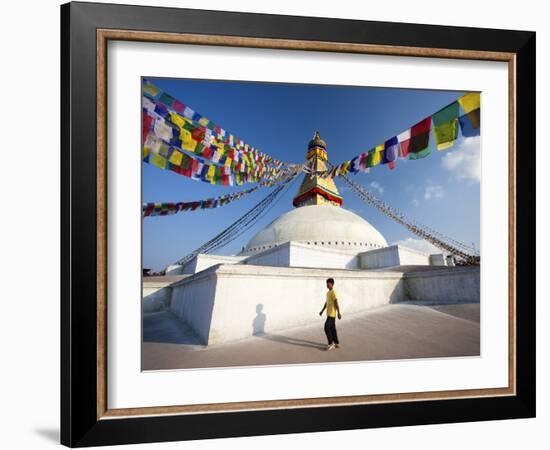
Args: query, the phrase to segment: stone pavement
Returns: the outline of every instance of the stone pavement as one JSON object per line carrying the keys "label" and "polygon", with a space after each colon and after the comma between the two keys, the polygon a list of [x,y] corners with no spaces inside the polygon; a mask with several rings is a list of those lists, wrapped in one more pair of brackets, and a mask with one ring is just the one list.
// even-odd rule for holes
{"label": "stone pavement", "polygon": [[231,343],[215,345],[209,347],[201,345],[191,331],[169,310],[145,314],[143,326],[142,370],[154,370],[303,363],[312,363],[462,356],[476,356],[480,354],[479,304],[421,305],[399,303],[375,308],[364,313],[345,316],[336,322],[341,348],[327,351],[323,328],[324,318],[319,317],[318,324],[271,333],[266,333]]}

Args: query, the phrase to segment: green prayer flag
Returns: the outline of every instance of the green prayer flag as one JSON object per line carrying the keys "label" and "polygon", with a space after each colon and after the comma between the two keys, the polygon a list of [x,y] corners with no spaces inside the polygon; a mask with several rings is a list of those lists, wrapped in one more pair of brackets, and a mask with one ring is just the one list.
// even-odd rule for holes
{"label": "green prayer flag", "polygon": [[457,137],[458,133],[459,102],[455,101],[439,111],[432,116],[433,128],[438,150],[443,150],[452,146]]}
{"label": "green prayer flag", "polygon": [[163,92],[159,98],[159,101],[169,107],[171,107],[175,99],[171,96],[170,95]]}
{"label": "green prayer flag", "polygon": [[450,122],[459,117],[459,103],[456,101],[445,107],[436,113],[432,117],[433,126],[437,126]]}
{"label": "green prayer flag", "polygon": [[452,121],[435,126],[433,129],[435,136],[438,151],[439,150],[443,150],[448,148],[452,146],[457,138],[458,134],[458,119],[453,119]]}
{"label": "green prayer flag", "polygon": [[415,160],[423,158],[427,156],[431,153],[431,151],[429,147],[426,147],[425,149],[418,152],[412,153],[414,152],[409,153],[409,159],[411,160]]}

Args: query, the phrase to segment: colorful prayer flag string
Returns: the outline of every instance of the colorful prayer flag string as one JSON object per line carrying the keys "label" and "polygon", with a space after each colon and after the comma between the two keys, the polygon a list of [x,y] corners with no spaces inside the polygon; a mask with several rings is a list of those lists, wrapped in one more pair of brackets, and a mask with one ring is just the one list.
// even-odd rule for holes
{"label": "colorful prayer flag string", "polygon": [[250,145],[214,123],[214,122],[198,113],[190,107],[166,93],[149,81],[144,79],[143,82],[143,107],[149,111],[153,111],[165,118],[168,116],[172,122],[182,125],[187,122],[201,128],[203,132],[210,138],[232,147],[237,150],[248,154],[251,159],[278,166],[287,164],[275,159]]}
{"label": "colorful prayer flag string", "polygon": [[203,130],[188,122],[174,123],[151,109],[143,108],[143,161],[165,170],[170,170],[179,174],[195,180],[227,186],[240,185],[247,182],[255,182],[263,179],[274,180],[285,176],[298,165],[289,164],[279,167],[254,159],[253,155],[237,151],[232,147],[225,145],[222,149],[212,141],[205,145]]}
{"label": "colorful prayer flag string", "polygon": [[[441,151],[451,147],[458,137],[459,127],[463,137],[479,136],[480,132],[480,93],[472,92],[466,94],[433,114],[425,118],[408,129],[365,152],[328,170],[316,174],[325,177],[333,177],[345,175],[349,173],[368,172],[370,168],[380,165],[388,165],[390,169],[394,169],[396,162],[400,159],[409,159],[414,160],[424,158],[429,155],[431,151],[429,146],[430,130],[434,134],[436,148]],[[464,111],[464,115],[460,115],[460,105]]]}
{"label": "colorful prayer flag string", "polygon": [[301,171],[296,168],[286,176],[282,178],[273,180],[266,180],[251,188],[237,192],[203,200],[183,202],[153,202],[144,204],[142,210],[143,217],[173,215],[180,212],[201,210],[218,208],[240,199],[262,187],[270,187],[281,182],[285,182],[289,178],[294,176]]}

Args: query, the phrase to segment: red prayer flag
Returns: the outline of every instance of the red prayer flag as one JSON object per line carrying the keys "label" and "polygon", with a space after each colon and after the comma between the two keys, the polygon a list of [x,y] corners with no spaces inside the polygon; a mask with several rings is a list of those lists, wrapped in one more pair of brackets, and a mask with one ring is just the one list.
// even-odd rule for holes
{"label": "red prayer flag", "polygon": [[426,133],[430,131],[431,121],[431,116],[429,116],[416,124],[412,127],[411,128],[411,137],[414,137],[421,134]]}
{"label": "red prayer flag", "polygon": [[412,153],[416,153],[420,152],[424,150],[428,147],[429,143],[429,138],[430,134],[429,131],[417,135],[412,137],[411,138],[411,143],[410,152]]}
{"label": "red prayer flag", "polygon": [[142,119],[143,125],[143,142],[145,142],[147,137],[147,135],[151,127],[153,122],[153,118],[145,111],[143,111],[143,121]]}
{"label": "red prayer flag", "polygon": [[149,216],[153,212],[155,205],[154,203],[149,203],[151,204],[148,204],[144,214],[144,216]]}
{"label": "red prayer flag", "polygon": [[178,100],[174,100],[172,107],[173,110],[177,112],[183,113],[185,106],[183,103]]}
{"label": "red prayer flag", "polygon": [[198,142],[202,142],[204,138],[205,132],[204,130],[200,128],[196,128],[191,132],[192,136],[192,139],[196,140]]}
{"label": "red prayer flag", "polygon": [[410,139],[408,139],[399,143],[400,147],[400,149],[399,156],[402,158],[406,158],[408,155],[410,151],[411,147],[411,143]]}

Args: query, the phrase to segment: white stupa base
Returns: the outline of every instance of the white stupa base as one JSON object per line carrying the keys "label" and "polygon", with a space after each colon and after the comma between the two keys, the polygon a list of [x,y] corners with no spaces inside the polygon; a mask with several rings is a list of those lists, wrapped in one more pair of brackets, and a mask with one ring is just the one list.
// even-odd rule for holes
{"label": "white stupa base", "polygon": [[326,292],[325,280],[330,277],[336,279],[335,286],[343,314],[347,315],[362,312],[374,307],[386,304],[413,300],[446,302],[479,302],[479,267],[430,268],[419,272],[406,273],[395,269],[391,271],[373,271],[303,268],[224,264],[217,265],[170,285],[170,309],[192,328],[203,344],[212,345],[243,339],[262,332],[270,333],[302,325],[317,323],[323,320],[318,314],[324,303]]}

